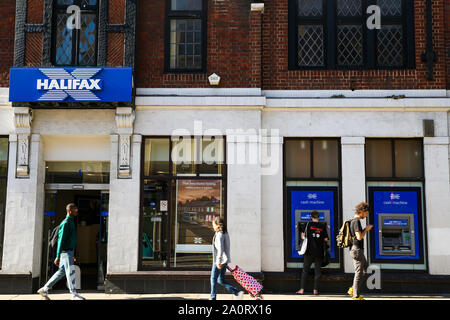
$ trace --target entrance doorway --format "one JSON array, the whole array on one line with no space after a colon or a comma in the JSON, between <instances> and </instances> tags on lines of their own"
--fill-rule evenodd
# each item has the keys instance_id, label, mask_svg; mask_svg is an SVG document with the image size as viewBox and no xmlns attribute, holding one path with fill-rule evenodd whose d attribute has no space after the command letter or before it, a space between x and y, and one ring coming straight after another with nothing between
<instances>
[{"instance_id":1,"label":"entrance doorway","mask_svg":"<svg viewBox=\"0 0 450 320\"><path fill-rule=\"evenodd\" d=\"M76 259L75 264L81 269L81 290L104 290L104 280L106 272L107 250L107 223L108 215L109 195L109 191L93 190L47 190L45 200L43 240L42 260L40 286L44 285L57 270L57 266L53 263L56 253L56 245L54 248L50 247L49 242L50 235L53 229L61 223L66 218L66 205L73 202L77 205L79 213L75 219L75 223L77 235L77 244L75 250L75 255ZM62 280L55 285L53 289L58 290L66 290L66 281Z\"/></svg>"}]
</instances>

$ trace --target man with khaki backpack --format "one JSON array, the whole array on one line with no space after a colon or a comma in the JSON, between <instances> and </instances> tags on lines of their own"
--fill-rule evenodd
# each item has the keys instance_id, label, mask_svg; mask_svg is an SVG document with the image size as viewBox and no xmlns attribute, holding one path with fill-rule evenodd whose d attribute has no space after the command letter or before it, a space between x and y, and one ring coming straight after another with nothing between
<instances>
[{"instance_id":1,"label":"man with khaki backpack","mask_svg":"<svg viewBox=\"0 0 450 320\"><path fill-rule=\"evenodd\" d=\"M362 229L360 220L364 219L368 216L369 212L369 207L368 203L364 202L360 202L355 209L355 217L351 220L350 225L350 234L353 238L353 242L350 251L350 255L353 260L355 271L353 286L349 288L348 293L350 295L356 300L365 300L360 294L362 284L365 277L368 266L368 262L364 254L364 237L373 227L373 225L367 225L365 229Z\"/></svg>"}]
</instances>

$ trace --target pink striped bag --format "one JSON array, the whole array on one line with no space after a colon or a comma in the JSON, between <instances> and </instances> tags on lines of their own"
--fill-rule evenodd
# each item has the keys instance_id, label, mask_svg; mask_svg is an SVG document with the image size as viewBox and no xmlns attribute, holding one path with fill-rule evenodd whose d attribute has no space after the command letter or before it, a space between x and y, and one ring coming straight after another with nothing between
<instances>
[{"instance_id":1,"label":"pink striped bag","mask_svg":"<svg viewBox=\"0 0 450 320\"><path fill-rule=\"evenodd\" d=\"M260 293L263 287L256 279L245 272L238 266L236 265L234 269L231 269L228 265L227 268L232 274L235 280L245 289L249 292L251 296L258 299L262 299Z\"/></svg>"}]
</instances>

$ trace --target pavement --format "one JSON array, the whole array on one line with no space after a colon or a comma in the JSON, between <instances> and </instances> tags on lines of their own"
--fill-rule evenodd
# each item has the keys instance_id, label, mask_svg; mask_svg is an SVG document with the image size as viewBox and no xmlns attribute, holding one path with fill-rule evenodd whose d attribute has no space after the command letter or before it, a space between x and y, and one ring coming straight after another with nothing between
<instances>
[{"instance_id":1,"label":"pavement","mask_svg":"<svg viewBox=\"0 0 450 320\"><path fill-rule=\"evenodd\" d=\"M209 294L191 294L185 293L175 294L177 293L169 294L106 294L101 292L91 291L84 291L82 290L78 293L88 300L209 300ZM388 300L450 300L450 294L427 295L409 294L366 294L362 296L367 300L375 300L379 301ZM315 300L320 300L347 301L352 299L347 295L333 295L327 294L315 296L311 294L305 293L305 295L287 294L263 294L264 300L297 300L299 301L306 300L310 301ZM46 300L38 294L20 294L18 295L0 295L0 301L5 300ZM70 300L71 295L65 291L50 291L49 296L50 300ZM233 300L231 294L217 294L217 300ZM244 294L243 300L254 300L248 294Z\"/></svg>"}]
</instances>

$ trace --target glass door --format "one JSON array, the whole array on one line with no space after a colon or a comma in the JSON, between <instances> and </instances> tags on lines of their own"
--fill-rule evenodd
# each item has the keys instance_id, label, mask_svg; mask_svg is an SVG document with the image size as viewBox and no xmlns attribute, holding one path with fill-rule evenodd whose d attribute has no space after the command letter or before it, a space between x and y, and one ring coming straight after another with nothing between
<instances>
[{"instance_id":1,"label":"glass door","mask_svg":"<svg viewBox=\"0 0 450 320\"><path fill-rule=\"evenodd\" d=\"M46 191L45 195L44 206L44 214L43 237L42 251L41 268L41 280L40 278L41 285L45 284L48 280L50 275L56 271L56 267L53 263L55 257L56 251L56 247L54 248L50 247L49 241L52 230L56 227L56 217L57 195L57 191Z\"/></svg>"},{"instance_id":2,"label":"glass door","mask_svg":"<svg viewBox=\"0 0 450 320\"><path fill-rule=\"evenodd\" d=\"M143 209L142 234L142 266L145 268L159 268L168 266L168 258L167 249L168 241L167 237L168 231L168 214L169 208L168 181L154 180L145 180L144 184Z\"/></svg>"},{"instance_id":3,"label":"glass door","mask_svg":"<svg viewBox=\"0 0 450 320\"><path fill-rule=\"evenodd\" d=\"M108 228L109 204L109 191L102 191L101 194L100 212L100 216L99 231L97 239L98 249L98 261L97 284L97 290L104 290L104 285L107 268L107 250Z\"/></svg>"}]
</instances>

